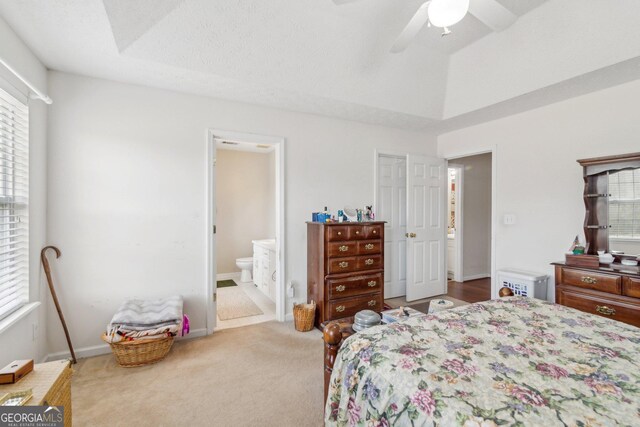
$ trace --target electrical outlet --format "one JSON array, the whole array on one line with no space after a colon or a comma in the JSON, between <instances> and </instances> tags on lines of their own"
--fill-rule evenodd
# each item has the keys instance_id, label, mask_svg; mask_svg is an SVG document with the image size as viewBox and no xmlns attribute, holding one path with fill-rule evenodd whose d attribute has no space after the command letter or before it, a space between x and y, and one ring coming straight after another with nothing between
<instances>
[{"instance_id":1,"label":"electrical outlet","mask_svg":"<svg viewBox=\"0 0 640 427\"><path fill-rule=\"evenodd\" d=\"M503 218L503 221L504 225L514 225L516 222L516 215L514 214L505 214Z\"/></svg>"},{"instance_id":2,"label":"electrical outlet","mask_svg":"<svg viewBox=\"0 0 640 427\"><path fill-rule=\"evenodd\" d=\"M290 298L294 298L295 294L295 290L294 285L292 281L289 281L287 285L287 296Z\"/></svg>"}]
</instances>

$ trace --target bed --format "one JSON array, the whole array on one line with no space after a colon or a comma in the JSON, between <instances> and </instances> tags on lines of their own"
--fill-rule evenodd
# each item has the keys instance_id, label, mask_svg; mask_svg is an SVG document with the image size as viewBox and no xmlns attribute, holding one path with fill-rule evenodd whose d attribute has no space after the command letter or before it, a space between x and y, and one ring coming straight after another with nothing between
<instances>
[{"instance_id":1,"label":"bed","mask_svg":"<svg viewBox=\"0 0 640 427\"><path fill-rule=\"evenodd\" d=\"M427 315L396 324L373 327L345 339L338 351L327 357L325 369L332 368L327 387L325 422L328 426L453 425L487 427L500 425L577 426L640 425L640 329L632 326L533 298L507 297ZM330 343L333 330L329 326L325 330L325 342Z\"/></svg>"}]
</instances>

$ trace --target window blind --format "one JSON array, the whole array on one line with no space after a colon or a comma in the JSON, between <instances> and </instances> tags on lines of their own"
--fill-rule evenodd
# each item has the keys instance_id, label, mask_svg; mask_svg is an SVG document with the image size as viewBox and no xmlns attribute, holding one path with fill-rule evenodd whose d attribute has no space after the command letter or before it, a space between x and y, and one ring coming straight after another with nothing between
<instances>
[{"instance_id":1,"label":"window blind","mask_svg":"<svg viewBox=\"0 0 640 427\"><path fill-rule=\"evenodd\" d=\"M0 88L0 318L5 317L28 301L29 278L28 273L29 264L28 245L28 217L29 163L28 136L29 120L28 107Z\"/></svg>"},{"instance_id":2,"label":"window blind","mask_svg":"<svg viewBox=\"0 0 640 427\"><path fill-rule=\"evenodd\" d=\"M611 228L609 237L621 239L629 239L640 240L640 169L633 170L623 170L609 175L609 193L611 194L609 202L609 211Z\"/></svg>"}]
</instances>

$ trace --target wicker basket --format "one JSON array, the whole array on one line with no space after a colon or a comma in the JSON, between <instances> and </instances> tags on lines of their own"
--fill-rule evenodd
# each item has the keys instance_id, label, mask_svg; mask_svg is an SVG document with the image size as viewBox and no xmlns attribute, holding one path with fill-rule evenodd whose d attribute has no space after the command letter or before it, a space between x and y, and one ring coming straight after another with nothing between
<instances>
[{"instance_id":1,"label":"wicker basket","mask_svg":"<svg viewBox=\"0 0 640 427\"><path fill-rule=\"evenodd\" d=\"M314 326L315 315L316 309L316 305L314 301L309 304L294 304L293 311L294 323L296 331L304 332L311 331Z\"/></svg>"},{"instance_id":2,"label":"wicker basket","mask_svg":"<svg viewBox=\"0 0 640 427\"><path fill-rule=\"evenodd\" d=\"M173 343L174 339L171 335L167 337L149 340L143 340L125 341L114 343L109 343L116 360L121 367L132 367L148 365L162 360L168 353ZM106 342L106 335L103 334L102 339Z\"/></svg>"}]
</instances>

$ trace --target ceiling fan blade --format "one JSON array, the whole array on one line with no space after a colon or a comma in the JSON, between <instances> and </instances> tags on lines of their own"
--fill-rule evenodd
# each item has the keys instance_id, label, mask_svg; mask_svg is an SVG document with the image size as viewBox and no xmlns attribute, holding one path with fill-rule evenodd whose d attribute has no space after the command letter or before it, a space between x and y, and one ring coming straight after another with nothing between
<instances>
[{"instance_id":1,"label":"ceiling fan blade","mask_svg":"<svg viewBox=\"0 0 640 427\"><path fill-rule=\"evenodd\" d=\"M396 53L404 51L422 28L428 21L428 6L430 2L428 1L423 3L414 15L398 37L391 48L391 52Z\"/></svg>"},{"instance_id":2,"label":"ceiling fan blade","mask_svg":"<svg viewBox=\"0 0 640 427\"><path fill-rule=\"evenodd\" d=\"M501 31L509 27L516 21L518 17L495 0L470 0L469 9L469 13L473 14L475 17L494 31Z\"/></svg>"}]
</instances>

